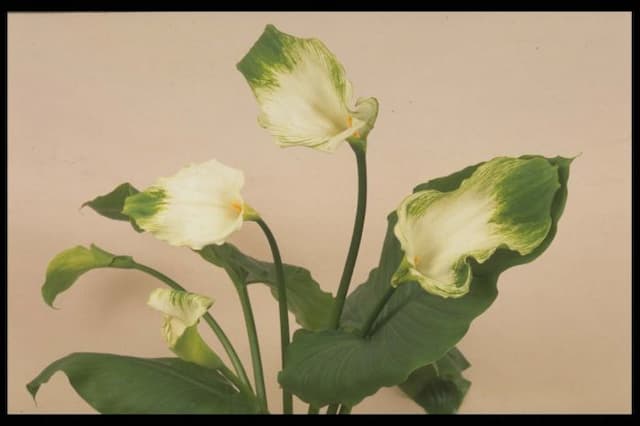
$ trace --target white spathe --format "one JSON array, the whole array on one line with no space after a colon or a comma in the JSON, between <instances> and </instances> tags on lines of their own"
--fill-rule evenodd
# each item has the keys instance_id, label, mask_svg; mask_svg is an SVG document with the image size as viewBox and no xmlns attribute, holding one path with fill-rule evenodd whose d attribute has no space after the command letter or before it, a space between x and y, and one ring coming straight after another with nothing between
<instances>
[{"instance_id":1,"label":"white spathe","mask_svg":"<svg viewBox=\"0 0 640 426\"><path fill-rule=\"evenodd\" d=\"M353 108L349 107L352 97L351 83L346 79L343 67L320 40L297 38L279 31L270 24L254 46L237 66L247 79L255 95L261 110L258 120L260 125L268 130L276 139L277 144L283 147L304 146L327 152L334 152L340 143L350 138L361 138L372 129L378 110L378 104L375 98L359 99Z\"/></svg>"},{"instance_id":2,"label":"white spathe","mask_svg":"<svg viewBox=\"0 0 640 426\"><path fill-rule=\"evenodd\" d=\"M395 234L402 246L414 277L419 277L418 282L430 292L446 297L454 297L466 294L469 289L469 280L465 278L463 286L457 287L449 284L456 281L455 270L452 266L464 255L484 251L494 246L497 237L492 233L493 226L489 222L495 206L490 198L482 198L477 194L469 192L456 197L418 192L405 199L398 211L405 214L399 214L399 220L394 229ZM412 217L405 213L409 204L415 200L431 195L439 200L421 216Z\"/></svg>"},{"instance_id":3,"label":"white spathe","mask_svg":"<svg viewBox=\"0 0 640 426\"><path fill-rule=\"evenodd\" d=\"M559 187L557 168L542 159L519 159L500 157L479 166L470 177L462 181L458 189L450 192L442 192L431 189L415 192L403 200L397 210L398 221L394 228L394 233L405 254L401 264L392 281L393 285L413 281L418 282L427 292L444 297L461 297L469 292L472 274L468 259L473 258L479 263L483 263L492 256L498 248L504 247L523 255L531 253L545 239L551 226L550 208L553 196Z\"/></svg>"},{"instance_id":4,"label":"white spathe","mask_svg":"<svg viewBox=\"0 0 640 426\"><path fill-rule=\"evenodd\" d=\"M198 250L209 244L223 244L230 235L241 228L246 207L240 192L244 184L244 176L242 171L227 166L214 159L204 163L189 165L170 177L159 178L152 186L142 193L132 195L126 199L123 212L133 218L139 227L174 246L188 246L193 249Z\"/></svg>"}]
</instances>

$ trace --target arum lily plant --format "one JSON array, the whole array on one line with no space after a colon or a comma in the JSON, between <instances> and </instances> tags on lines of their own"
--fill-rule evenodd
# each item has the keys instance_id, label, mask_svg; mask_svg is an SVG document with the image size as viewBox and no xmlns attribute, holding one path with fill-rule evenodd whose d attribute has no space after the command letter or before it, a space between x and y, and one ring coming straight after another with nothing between
<instances>
[{"instance_id":1,"label":"arum lily plant","mask_svg":"<svg viewBox=\"0 0 640 426\"><path fill-rule=\"evenodd\" d=\"M212 314L214 290L208 295L193 294L157 269L134 260L130 255L115 255L94 245L73 247L58 254L49 263L41 295L52 306L57 296L72 287L84 273L97 268L132 269L148 274L166 286L152 291L147 304L164 315L161 333L174 357L143 358L103 353L73 353L50 364L26 386L33 396L58 371L65 373L76 392L100 413L270 413L275 409L267 400L259 340L247 286L258 282L268 286L278 303L282 367L276 379L282 389L282 413L293 413L293 395L308 404L308 413L350 413L353 406L383 387L398 386L428 413L456 413L471 385L462 373L470 364L456 347L473 320L491 305L497 295L497 278L508 268L534 260L552 243L567 197L570 158L527 155L516 158L499 156L416 186L388 216L388 227L378 266L347 298L363 232L367 194L366 143L378 115L378 102L374 97L353 99L352 87L340 62L320 40L294 37L269 25L237 66L251 88L259 107L258 121L281 147L300 146L331 153L347 143L355 154L358 180L357 206L351 242L335 296L323 290L307 269L283 263L276 239L262 216L243 199L244 172L212 159L189 166L141 191L127 182L85 204L103 217L129 222L136 232L148 232L163 242L190 250L215 267L224 269L238 292L250 346L253 380L247 375L244 362ZM251 258L226 240L247 222L255 222L264 233L272 254L271 262ZM224 349L229 363L213 350L197 330L202 320L211 328ZM300 327L290 339L288 311L292 313Z\"/></svg>"}]
</instances>

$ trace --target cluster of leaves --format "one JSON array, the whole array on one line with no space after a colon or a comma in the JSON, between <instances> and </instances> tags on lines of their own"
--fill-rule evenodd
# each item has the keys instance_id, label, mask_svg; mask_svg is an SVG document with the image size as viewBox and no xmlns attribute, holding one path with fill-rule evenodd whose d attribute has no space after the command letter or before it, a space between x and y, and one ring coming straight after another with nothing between
<instances>
[{"instance_id":1,"label":"cluster of leaves","mask_svg":"<svg viewBox=\"0 0 640 426\"><path fill-rule=\"evenodd\" d=\"M392 276L404 255L392 231L397 219L395 211L389 215L389 224L379 264L362 284L348 297L338 331L327 329L335 298L321 289L308 270L298 266L285 265L288 307L302 328L296 332L289 350L287 367L278 375L280 384L303 400L318 407L336 403L354 405L383 387L396 385L429 413L453 413L457 411L470 385L461 373L470 365L455 346L466 333L472 320L486 310L497 297L496 282L501 272L510 267L531 261L541 254L553 240L565 204L570 160L558 157L546 160L557 167L560 185L551 205L552 226L546 238L535 251L525 256L507 249L498 249L486 263L472 263L473 279L470 293L460 299L447 299L427 293L416 284L403 285L393 295L376 320L370 333L364 338L360 332L365 322L387 290ZM100 413L258 413L255 396L238 388L218 369L202 367L176 358L145 359L111 354L75 353L51 363L26 387L34 397L42 385L57 371L65 373L76 392ZM145 270L131 256L114 255L93 245L89 248L78 246L61 253L50 263L42 293L45 303L52 305L57 296L71 287L81 275L97 268L119 268ZM222 245L209 245L196 252L205 260L227 272L234 285L241 286L257 283L267 284L277 298L274 264L247 256L234 246L227 243ZM121 213L125 198L139 191L126 182L107 194L85 204L107 218L130 222L136 231L141 231L129 217ZM443 178L435 179L418 186L415 190L434 189L444 192L453 191L483 163L480 163Z\"/></svg>"}]
</instances>

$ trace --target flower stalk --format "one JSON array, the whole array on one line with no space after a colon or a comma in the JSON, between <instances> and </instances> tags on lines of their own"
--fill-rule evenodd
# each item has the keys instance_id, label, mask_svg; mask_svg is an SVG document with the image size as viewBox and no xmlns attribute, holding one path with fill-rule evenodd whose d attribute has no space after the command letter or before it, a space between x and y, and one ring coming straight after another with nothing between
<instances>
[{"instance_id":1,"label":"flower stalk","mask_svg":"<svg viewBox=\"0 0 640 426\"><path fill-rule=\"evenodd\" d=\"M286 365L287 350L290 338L289 333L289 324L287 302L286 286L282 262L279 249L276 240L267 224L261 219L257 219L256 222L260 227L264 233L269 243L273 258L275 267L278 292L278 297L281 343L281 363L283 370ZM283 410L284 414L293 414L292 394L283 388Z\"/></svg>"},{"instance_id":2,"label":"flower stalk","mask_svg":"<svg viewBox=\"0 0 640 426\"><path fill-rule=\"evenodd\" d=\"M247 289L245 285L235 285L237 290L241 304L249 341L253 368L256 393L261 410L264 414L268 412L268 405L266 393L264 376L256 325Z\"/></svg>"},{"instance_id":3,"label":"flower stalk","mask_svg":"<svg viewBox=\"0 0 640 426\"><path fill-rule=\"evenodd\" d=\"M350 144L356 156L358 180L358 194L356 212L351 241L339 285L336 297L336 302L331 323L331 328L336 329L338 328L341 315L355 266L361 241L364 225L366 209L367 195L366 149L364 144L360 145Z\"/></svg>"}]
</instances>

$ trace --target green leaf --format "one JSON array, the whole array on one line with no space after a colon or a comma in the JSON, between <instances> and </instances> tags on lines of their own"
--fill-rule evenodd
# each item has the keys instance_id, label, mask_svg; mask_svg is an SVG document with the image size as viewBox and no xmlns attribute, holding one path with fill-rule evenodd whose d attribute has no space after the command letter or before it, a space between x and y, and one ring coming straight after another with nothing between
<instances>
[{"instance_id":1,"label":"green leaf","mask_svg":"<svg viewBox=\"0 0 640 426\"><path fill-rule=\"evenodd\" d=\"M144 232L141 228L137 226L134 220L122 212L126 198L131 195L139 193L139 191L129 183L123 183L107 194L99 196L90 201L85 202L81 207L88 206L101 215L114 220L128 221L137 232Z\"/></svg>"},{"instance_id":2,"label":"green leaf","mask_svg":"<svg viewBox=\"0 0 640 426\"><path fill-rule=\"evenodd\" d=\"M457 412L469 388L471 383L462 376L462 372L470 365L457 348L452 348L444 357L434 363L429 364L414 371L404 383L399 386L406 394L430 414L453 414Z\"/></svg>"},{"instance_id":3,"label":"green leaf","mask_svg":"<svg viewBox=\"0 0 640 426\"><path fill-rule=\"evenodd\" d=\"M364 325L378 303L388 291L392 277L404 255L392 230L397 220L395 212L388 216L389 224L379 264L370 274L367 282L358 287L348 298L341 320L342 330L314 332L303 330L296 332L289 348L287 367L280 373L279 380L283 387L316 407L339 402L353 406L383 386L392 386L405 382L411 373L421 367L441 359L466 333L473 319L486 310L497 296L496 282L501 272L513 266L529 262L544 252L555 236L558 222L566 201L570 159L558 157L546 160L557 168L560 186L553 199L550 214L552 221L551 227L544 241L532 252L524 256L501 247L481 265L471 260L472 280L469 293L457 299L447 299L427 293L416 283L404 284L396 290L374 323L368 338L359 337L357 332ZM432 189L451 192L481 164L477 164L448 176L421 185L415 190Z\"/></svg>"},{"instance_id":4,"label":"green leaf","mask_svg":"<svg viewBox=\"0 0 640 426\"><path fill-rule=\"evenodd\" d=\"M307 269L289 264L283 264L284 270L288 307L302 327L309 330L322 330L328 328L330 320L330 315L333 308L334 300L331 294L323 291ZM275 268L273 263L261 261L243 254L233 245L228 243L221 245L208 245L198 252L204 259L217 266L224 268L235 285L246 285L256 283L264 283L269 287L274 298L278 299Z\"/></svg>"},{"instance_id":5,"label":"green leaf","mask_svg":"<svg viewBox=\"0 0 640 426\"><path fill-rule=\"evenodd\" d=\"M74 353L54 362L44 369L26 388L35 399L40 386L48 381L54 373L61 371L66 374L72 386L85 401L100 413L109 414L189 414L256 413L258 408L254 398L239 392L219 371L206 368L174 358L164 358L150 359L98 353Z\"/></svg>"},{"instance_id":6,"label":"green leaf","mask_svg":"<svg viewBox=\"0 0 640 426\"><path fill-rule=\"evenodd\" d=\"M47 269L45 282L41 290L44 300L49 306L53 306L53 302L59 294L70 288L81 275L93 269L110 267L127 269L133 267L133 261L131 257L127 256L118 256L107 252L92 244L88 249L82 246L77 246L62 252L55 256L50 262Z\"/></svg>"}]
</instances>

